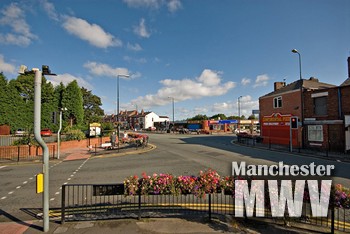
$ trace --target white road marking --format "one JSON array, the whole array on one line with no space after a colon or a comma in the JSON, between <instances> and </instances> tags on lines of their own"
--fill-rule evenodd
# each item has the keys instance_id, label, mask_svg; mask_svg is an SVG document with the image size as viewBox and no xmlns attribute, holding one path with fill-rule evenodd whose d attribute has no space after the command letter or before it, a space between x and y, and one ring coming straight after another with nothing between
<instances>
[{"instance_id":1,"label":"white road marking","mask_svg":"<svg viewBox=\"0 0 350 234\"><path fill-rule=\"evenodd\" d=\"M32 180L33 178L34 177L30 177L29 180Z\"/></svg>"},{"instance_id":2,"label":"white road marking","mask_svg":"<svg viewBox=\"0 0 350 234\"><path fill-rule=\"evenodd\" d=\"M16 189L22 188L21 187L21 186L17 186Z\"/></svg>"},{"instance_id":3,"label":"white road marking","mask_svg":"<svg viewBox=\"0 0 350 234\"><path fill-rule=\"evenodd\" d=\"M59 195L60 193L61 192L56 192L55 195Z\"/></svg>"},{"instance_id":4,"label":"white road marking","mask_svg":"<svg viewBox=\"0 0 350 234\"><path fill-rule=\"evenodd\" d=\"M72 179L70 178L67 179L68 181Z\"/></svg>"},{"instance_id":5,"label":"white road marking","mask_svg":"<svg viewBox=\"0 0 350 234\"><path fill-rule=\"evenodd\" d=\"M14 193L14 191L11 191L8 193L9 195Z\"/></svg>"},{"instance_id":6,"label":"white road marking","mask_svg":"<svg viewBox=\"0 0 350 234\"><path fill-rule=\"evenodd\" d=\"M3 200L7 198L6 196L5 196L0 199Z\"/></svg>"},{"instance_id":7,"label":"white road marking","mask_svg":"<svg viewBox=\"0 0 350 234\"><path fill-rule=\"evenodd\" d=\"M28 182L29 181L24 181L23 184L27 184Z\"/></svg>"},{"instance_id":8,"label":"white road marking","mask_svg":"<svg viewBox=\"0 0 350 234\"><path fill-rule=\"evenodd\" d=\"M5 166L0 166L0 169L7 167Z\"/></svg>"},{"instance_id":9,"label":"white road marking","mask_svg":"<svg viewBox=\"0 0 350 234\"><path fill-rule=\"evenodd\" d=\"M55 199L55 198L51 198L50 201L56 200Z\"/></svg>"}]
</instances>

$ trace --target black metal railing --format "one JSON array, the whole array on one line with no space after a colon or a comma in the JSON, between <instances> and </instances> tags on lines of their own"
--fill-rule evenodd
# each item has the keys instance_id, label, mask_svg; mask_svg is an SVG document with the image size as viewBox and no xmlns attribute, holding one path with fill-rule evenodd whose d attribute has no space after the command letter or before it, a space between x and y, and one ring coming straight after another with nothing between
<instances>
[{"instance_id":1,"label":"black metal railing","mask_svg":"<svg viewBox=\"0 0 350 234\"><path fill-rule=\"evenodd\" d=\"M235 215L235 209L244 209L241 207L235 207L235 203L234 196L225 194L225 192L212 194L207 194L203 197L198 197L194 194L168 195L146 195L124 196L124 184L68 184L62 186L61 222L70 221L96 220L103 219L131 218L162 217L176 217L189 215L206 216L211 219L212 215ZM336 230L350 232L350 213L349 209L329 207L328 217L311 217L311 205L308 203L304 203L301 217L297 218L291 218L286 216L282 218L272 218L270 209L265 207L264 213L266 218L272 219L276 222L288 222L290 226L294 223L301 223L330 229L332 233Z\"/></svg>"},{"instance_id":2,"label":"black metal railing","mask_svg":"<svg viewBox=\"0 0 350 234\"><path fill-rule=\"evenodd\" d=\"M43 154L41 148L37 146L23 145L19 146L10 146L0 147L0 160L5 161L11 161L16 162L23 161L38 160L42 160L42 156ZM49 158L54 160L55 156L55 152L56 148L55 145L48 145L49 153Z\"/></svg>"},{"instance_id":3,"label":"black metal railing","mask_svg":"<svg viewBox=\"0 0 350 234\"><path fill-rule=\"evenodd\" d=\"M272 138L266 137L246 135L246 136L242 135L244 136L237 136L234 141L240 144L252 147L260 148L279 151L290 152L290 147L289 143L284 145L280 144L274 144ZM327 147L326 149L316 148L302 148L299 143L296 147L295 144L292 148L293 153L301 153L301 154L317 156L325 158L332 158L339 159L348 160L349 156L349 153L347 153L336 151L330 151Z\"/></svg>"}]
</instances>

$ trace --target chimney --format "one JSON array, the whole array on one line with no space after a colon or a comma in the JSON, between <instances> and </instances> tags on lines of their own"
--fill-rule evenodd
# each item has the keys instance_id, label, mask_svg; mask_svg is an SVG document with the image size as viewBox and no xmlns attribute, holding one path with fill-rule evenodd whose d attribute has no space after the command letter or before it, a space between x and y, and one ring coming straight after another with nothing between
<instances>
[{"instance_id":1,"label":"chimney","mask_svg":"<svg viewBox=\"0 0 350 234\"><path fill-rule=\"evenodd\" d=\"M319 82L319 79L314 77L310 77L309 80L310 81Z\"/></svg>"},{"instance_id":2,"label":"chimney","mask_svg":"<svg viewBox=\"0 0 350 234\"><path fill-rule=\"evenodd\" d=\"M350 78L350 57L348 57L348 78Z\"/></svg>"},{"instance_id":3,"label":"chimney","mask_svg":"<svg viewBox=\"0 0 350 234\"><path fill-rule=\"evenodd\" d=\"M281 88L285 87L286 85L286 83L284 82L274 82L274 91L279 90Z\"/></svg>"}]
</instances>

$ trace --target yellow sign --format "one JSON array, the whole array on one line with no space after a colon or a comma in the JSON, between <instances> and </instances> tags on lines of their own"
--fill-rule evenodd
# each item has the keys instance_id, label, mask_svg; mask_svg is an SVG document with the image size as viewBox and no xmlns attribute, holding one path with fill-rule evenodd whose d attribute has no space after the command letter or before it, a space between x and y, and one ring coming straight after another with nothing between
<instances>
[{"instance_id":1,"label":"yellow sign","mask_svg":"<svg viewBox=\"0 0 350 234\"><path fill-rule=\"evenodd\" d=\"M41 174L37 174L36 177L36 193L42 193L44 190L44 185L43 180L44 176L43 173L39 173Z\"/></svg>"},{"instance_id":2,"label":"yellow sign","mask_svg":"<svg viewBox=\"0 0 350 234\"><path fill-rule=\"evenodd\" d=\"M99 123L90 123L90 127L101 127L101 124Z\"/></svg>"},{"instance_id":3,"label":"yellow sign","mask_svg":"<svg viewBox=\"0 0 350 234\"><path fill-rule=\"evenodd\" d=\"M263 116L262 121L265 122L289 122L290 120L291 115L290 114L284 115L279 114L281 113L275 113L269 116Z\"/></svg>"}]
</instances>

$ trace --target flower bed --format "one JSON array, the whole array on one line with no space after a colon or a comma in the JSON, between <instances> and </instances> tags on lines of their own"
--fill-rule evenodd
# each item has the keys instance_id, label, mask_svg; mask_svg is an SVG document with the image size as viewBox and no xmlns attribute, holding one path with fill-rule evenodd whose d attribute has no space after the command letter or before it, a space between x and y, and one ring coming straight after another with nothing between
<instances>
[{"instance_id":1,"label":"flower bed","mask_svg":"<svg viewBox=\"0 0 350 234\"><path fill-rule=\"evenodd\" d=\"M141 179L136 175L128 177L124 181L125 196L143 195L174 194L174 195L187 194L193 194L198 197L205 197L205 194L212 193L221 193L223 190L225 194L236 197L242 196L242 194L235 194L235 180L242 180L244 178L230 176L222 177L214 170L210 169L206 171L200 171L199 176L186 176L188 175L175 176L171 174L154 174L150 176L143 172ZM332 186L331 195L334 207L345 208L350 208L350 189L346 188L339 184ZM305 188L304 195L304 201L310 201L308 190ZM278 191L270 191L265 188L265 198L270 198L269 197L269 193L278 193ZM269 205L269 200L265 199L266 205ZM241 187L244 183L237 184ZM251 178L243 180L252 180ZM238 191L242 191L242 189L237 189Z\"/></svg>"}]
</instances>

